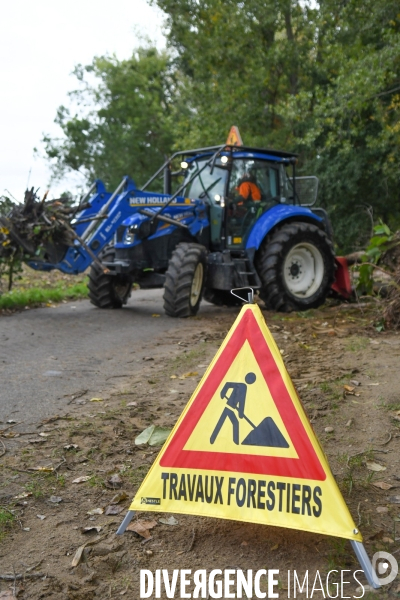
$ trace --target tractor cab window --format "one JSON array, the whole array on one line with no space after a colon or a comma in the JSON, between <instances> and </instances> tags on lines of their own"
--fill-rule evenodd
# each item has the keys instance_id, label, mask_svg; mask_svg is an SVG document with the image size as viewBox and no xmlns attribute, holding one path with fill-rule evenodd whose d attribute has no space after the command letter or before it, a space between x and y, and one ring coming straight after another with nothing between
<instances>
[{"instance_id":1,"label":"tractor cab window","mask_svg":"<svg viewBox=\"0 0 400 600\"><path fill-rule=\"evenodd\" d=\"M217 160L212 173L210 167L206 166L203 171L199 172L206 162L206 160L199 160L192 163L188 170L187 179L191 178L197 171L199 173L187 187L184 195L192 199L203 199L210 207L210 226L211 242L212 248L217 249L221 246L221 241L223 218L223 208L228 172L226 168L220 168Z\"/></svg>"},{"instance_id":2,"label":"tractor cab window","mask_svg":"<svg viewBox=\"0 0 400 600\"><path fill-rule=\"evenodd\" d=\"M218 202L225 194L225 188L227 176L227 170L219 167L217 161L211 174L211 167L207 166L201 171L208 159L207 159L192 162L188 169L186 177L188 181L196 173L199 173L188 186L185 191L185 196L194 199L203 199L211 204Z\"/></svg>"},{"instance_id":3,"label":"tractor cab window","mask_svg":"<svg viewBox=\"0 0 400 600\"><path fill-rule=\"evenodd\" d=\"M279 171L272 162L255 159L234 159L230 176L227 203L227 214L226 218L227 232L227 248L242 248L253 225L263 212L278 202L280 197L279 186Z\"/></svg>"}]
</instances>

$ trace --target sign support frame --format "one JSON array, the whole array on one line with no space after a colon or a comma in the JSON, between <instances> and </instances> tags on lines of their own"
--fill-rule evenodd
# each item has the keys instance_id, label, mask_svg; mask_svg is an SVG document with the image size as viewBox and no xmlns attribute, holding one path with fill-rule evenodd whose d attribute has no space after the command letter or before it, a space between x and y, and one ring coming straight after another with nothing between
<instances>
[{"instance_id":1,"label":"sign support frame","mask_svg":"<svg viewBox=\"0 0 400 600\"><path fill-rule=\"evenodd\" d=\"M350 540L353 549L365 575L370 586L377 590L381 588L377 577L363 543L355 540Z\"/></svg>"},{"instance_id":2,"label":"sign support frame","mask_svg":"<svg viewBox=\"0 0 400 600\"><path fill-rule=\"evenodd\" d=\"M129 510L125 516L121 524L116 532L116 535L122 535L126 530L128 526L132 520L135 514L135 511L133 511Z\"/></svg>"}]
</instances>

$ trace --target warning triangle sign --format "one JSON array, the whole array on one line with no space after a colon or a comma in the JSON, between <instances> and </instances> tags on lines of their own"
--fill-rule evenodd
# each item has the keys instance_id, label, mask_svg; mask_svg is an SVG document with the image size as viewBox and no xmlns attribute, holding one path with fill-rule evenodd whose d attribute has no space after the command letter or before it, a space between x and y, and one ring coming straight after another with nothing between
<instances>
[{"instance_id":1,"label":"warning triangle sign","mask_svg":"<svg viewBox=\"0 0 400 600\"><path fill-rule=\"evenodd\" d=\"M280 526L332 535L358 541L362 539L333 477L326 459L297 395L280 353L257 305L245 305L206 372L133 500L130 510L146 510L201 515Z\"/></svg>"},{"instance_id":2,"label":"warning triangle sign","mask_svg":"<svg viewBox=\"0 0 400 600\"><path fill-rule=\"evenodd\" d=\"M228 145L237 146L243 146L243 143L239 129L237 126L232 126L230 130L228 135L226 144Z\"/></svg>"}]
</instances>

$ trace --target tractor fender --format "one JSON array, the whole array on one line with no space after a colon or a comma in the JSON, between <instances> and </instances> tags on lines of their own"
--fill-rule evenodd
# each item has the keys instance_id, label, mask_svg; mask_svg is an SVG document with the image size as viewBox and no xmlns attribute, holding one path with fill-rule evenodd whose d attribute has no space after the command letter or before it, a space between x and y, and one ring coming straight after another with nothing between
<instances>
[{"instance_id":1,"label":"tractor fender","mask_svg":"<svg viewBox=\"0 0 400 600\"><path fill-rule=\"evenodd\" d=\"M290 220L313 222L317 225L323 225L323 219L314 214L310 209L299 206L289 205L280 205L275 206L263 213L253 226L246 243L246 249L253 248L258 250L266 235L272 231L276 226Z\"/></svg>"}]
</instances>

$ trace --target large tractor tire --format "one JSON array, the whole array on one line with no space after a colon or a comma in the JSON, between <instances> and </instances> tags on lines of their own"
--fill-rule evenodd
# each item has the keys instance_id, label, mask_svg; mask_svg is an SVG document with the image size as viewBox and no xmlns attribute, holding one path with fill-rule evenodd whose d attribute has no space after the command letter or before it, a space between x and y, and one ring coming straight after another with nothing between
<instances>
[{"instance_id":1,"label":"large tractor tire","mask_svg":"<svg viewBox=\"0 0 400 600\"><path fill-rule=\"evenodd\" d=\"M88 285L90 302L99 308L106 309L114 309L121 308L126 304L131 292L132 283L126 275L106 275L97 264L93 263L90 272ZM115 258L115 250L112 246L104 250L99 256L100 261L107 263L114 262Z\"/></svg>"},{"instance_id":2,"label":"large tractor tire","mask_svg":"<svg viewBox=\"0 0 400 600\"><path fill-rule=\"evenodd\" d=\"M260 250L256 263L257 270L262 283L260 294L268 309L285 312L315 308L323 304L334 280L335 265L333 245L327 235L315 225L307 223L291 223L285 225L275 232L271 237L266 239Z\"/></svg>"},{"instance_id":3,"label":"large tractor tire","mask_svg":"<svg viewBox=\"0 0 400 600\"><path fill-rule=\"evenodd\" d=\"M204 246L192 243L184 243L179 244L173 253L169 262L164 287L164 309L166 314L172 317L187 317L195 315L198 311L202 296L206 272L206 250Z\"/></svg>"}]
</instances>

